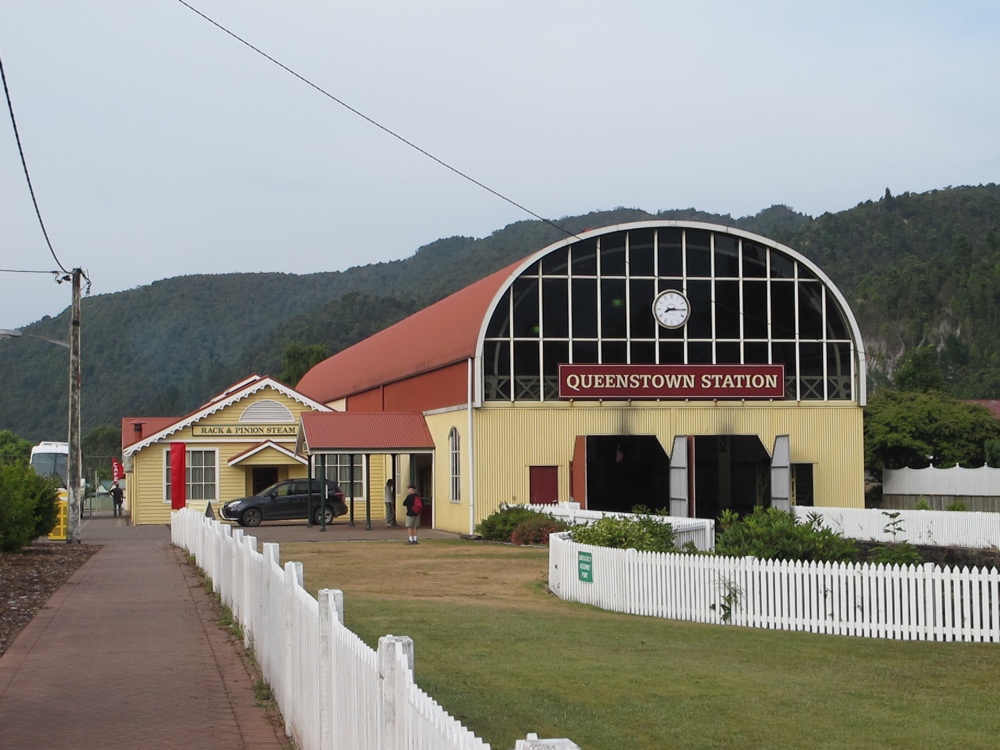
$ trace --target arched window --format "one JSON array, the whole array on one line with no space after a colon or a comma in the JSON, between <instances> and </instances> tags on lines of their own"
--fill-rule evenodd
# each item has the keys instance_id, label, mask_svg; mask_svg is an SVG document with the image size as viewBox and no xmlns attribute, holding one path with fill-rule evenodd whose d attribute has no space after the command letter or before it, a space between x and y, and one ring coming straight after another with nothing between
<instances>
[{"instance_id":1,"label":"arched window","mask_svg":"<svg viewBox=\"0 0 1000 750\"><path fill-rule=\"evenodd\" d=\"M262 423L294 423L296 419L290 410L278 401L267 399L254 402L244 410L239 419L241 423L253 422Z\"/></svg>"},{"instance_id":2,"label":"arched window","mask_svg":"<svg viewBox=\"0 0 1000 750\"><path fill-rule=\"evenodd\" d=\"M450 477L450 501L456 503L461 501L461 471L460 448L460 437L456 427L452 427L449 433Z\"/></svg>"},{"instance_id":3,"label":"arched window","mask_svg":"<svg viewBox=\"0 0 1000 750\"><path fill-rule=\"evenodd\" d=\"M504 292L488 324L483 345L483 386L487 401L558 400L558 368L559 364L783 364L786 378L786 400L856 400L857 347L847 313L840 307L839 296L804 260L764 240L712 226L656 225L651 222L557 246L523 271ZM675 329L658 325L652 314L653 299L664 290L678 290L688 299L690 316Z\"/></svg>"}]
</instances>

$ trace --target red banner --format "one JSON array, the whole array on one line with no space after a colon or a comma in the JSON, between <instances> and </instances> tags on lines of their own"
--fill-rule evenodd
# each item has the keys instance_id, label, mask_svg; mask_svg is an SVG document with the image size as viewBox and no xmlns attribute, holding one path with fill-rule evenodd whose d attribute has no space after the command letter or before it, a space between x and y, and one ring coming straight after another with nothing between
<instances>
[{"instance_id":1,"label":"red banner","mask_svg":"<svg viewBox=\"0 0 1000 750\"><path fill-rule=\"evenodd\" d=\"M117 458L112 458L112 467L113 481L118 482L124 478L124 468Z\"/></svg>"},{"instance_id":2,"label":"red banner","mask_svg":"<svg viewBox=\"0 0 1000 750\"><path fill-rule=\"evenodd\" d=\"M559 366L559 394L561 398L594 400L599 399L625 400L658 399L672 400L687 399L736 400L747 399L779 399L784 397L784 366L779 364L734 365L639 365L563 364Z\"/></svg>"},{"instance_id":3,"label":"red banner","mask_svg":"<svg viewBox=\"0 0 1000 750\"><path fill-rule=\"evenodd\" d=\"M182 442L172 442L170 445L171 509L183 509L186 505L186 444Z\"/></svg>"}]
</instances>

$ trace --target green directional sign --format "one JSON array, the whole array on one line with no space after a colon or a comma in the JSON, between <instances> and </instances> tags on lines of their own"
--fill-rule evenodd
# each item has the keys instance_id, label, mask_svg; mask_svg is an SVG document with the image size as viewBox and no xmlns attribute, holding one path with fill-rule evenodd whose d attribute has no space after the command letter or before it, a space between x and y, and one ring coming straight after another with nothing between
<instances>
[{"instance_id":1,"label":"green directional sign","mask_svg":"<svg viewBox=\"0 0 1000 750\"><path fill-rule=\"evenodd\" d=\"M593 583L593 562L592 553L580 551L578 554L578 573L580 582L586 582Z\"/></svg>"}]
</instances>

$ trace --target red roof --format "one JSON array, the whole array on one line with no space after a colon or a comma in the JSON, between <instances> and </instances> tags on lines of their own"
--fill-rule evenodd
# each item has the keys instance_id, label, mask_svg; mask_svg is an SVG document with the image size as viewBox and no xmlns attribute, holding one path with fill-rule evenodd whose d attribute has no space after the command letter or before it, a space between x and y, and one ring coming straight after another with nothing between
<instances>
[{"instance_id":1,"label":"red roof","mask_svg":"<svg viewBox=\"0 0 1000 750\"><path fill-rule=\"evenodd\" d=\"M973 404L981 406L989 410L995 418L1000 418L1000 400L991 399L987 400L976 399L978 400L966 400L965 403Z\"/></svg>"},{"instance_id":2,"label":"red roof","mask_svg":"<svg viewBox=\"0 0 1000 750\"><path fill-rule=\"evenodd\" d=\"M177 421L178 417L127 417L122 419L122 450L133 444L158 432Z\"/></svg>"},{"instance_id":3,"label":"red roof","mask_svg":"<svg viewBox=\"0 0 1000 750\"><path fill-rule=\"evenodd\" d=\"M325 403L474 357L483 321L497 293L523 261L519 261L457 292L316 365L297 383L296 390L312 399Z\"/></svg>"},{"instance_id":4,"label":"red roof","mask_svg":"<svg viewBox=\"0 0 1000 750\"><path fill-rule=\"evenodd\" d=\"M301 417L301 439L310 453L323 452L354 453L413 453L433 450L434 443L423 417L420 413L388 412L369 413L361 412L302 412Z\"/></svg>"}]
</instances>

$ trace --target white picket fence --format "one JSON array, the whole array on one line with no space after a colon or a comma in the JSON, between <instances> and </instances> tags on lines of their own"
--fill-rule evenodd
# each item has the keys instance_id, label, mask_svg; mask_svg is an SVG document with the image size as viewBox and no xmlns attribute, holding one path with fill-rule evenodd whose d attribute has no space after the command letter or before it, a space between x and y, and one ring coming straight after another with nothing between
<instances>
[{"instance_id":1,"label":"white picket fence","mask_svg":"<svg viewBox=\"0 0 1000 750\"><path fill-rule=\"evenodd\" d=\"M942 568L929 563L921 566L878 566L866 564L806 563L679 554L650 553L575 544L566 532L550 536L549 587L558 597L617 612L696 622L902 640L967 641L1000 642L1000 573L996 570Z\"/></svg>"},{"instance_id":2,"label":"white picket fence","mask_svg":"<svg viewBox=\"0 0 1000 750\"><path fill-rule=\"evenodd\" d=\"M343 595L340 591L322 590L318 601L302 587L302 563L291 561L280 567L278 544L264 543L262 552L257 552L257 539L186 508L172 514L172 542L193 555L241 626L285 719L285 733L303 750L336 748L354 750L489 750L490 746L460 724L413 682L413 641L407 637L383 636L376 652L343 625Z\"/></svg>"},{"instance_id":3,"label":"white picket fence","mask_svg":"<svg viewBox=\"0 0 1000 750\"><path fill-rule=\"evenodd\" d=\"M670 523L675 533L675 543L679 548L692 541L696 549L703 551L713 550L715 546L715 519L709 519L663 516L654 516L658 521ZM530 510L546 514L573 525L590 525L604 516L632 518L635 514L589 510L581 510L578 502L561 502L557 504L534 504L525 506Z\"/></svg>"},{"instance_id":4,"label":"white picket fence","mask_svg":"<svg viewBox=\"0 0 1000 750\"><path fill-rule=\"evenodd\" d=\"M1000 513L921 510L883 510L873 509L793 506L792 510L798 519L803 521L811 514L818 514L823 520L824 525L849 538L887 542L906 540L913 544L974 547L979 548L1000 547ZM894 536L887 527L897 512L900 530Z\"/></svg>"}]
</instances>

